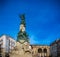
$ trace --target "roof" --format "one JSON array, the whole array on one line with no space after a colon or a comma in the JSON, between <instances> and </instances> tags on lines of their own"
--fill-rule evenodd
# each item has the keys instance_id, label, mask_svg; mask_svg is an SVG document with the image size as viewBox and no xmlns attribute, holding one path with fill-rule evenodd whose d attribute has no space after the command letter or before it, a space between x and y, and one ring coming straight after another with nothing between
<instances>
[{"instance_id":1,"label":"roof","mask_svg":"<svg viewBox=\"0 0 60 57\"><path fill-rule=\"evenodd\" d=\"M10 39L16 40L14 38L8 35L4 34L3 33L0 37L0 38L4 36L7 37L12 38Z\"/></svg>"},{"instance_id":2,"label":"roof","mask_svg":"<svg viewBox=\"0 0 60 57\"><path fill-rule=\"evenodd\" d=\"M60 43L60 38L56 40L51 43L50 46L58 43L59 41Z\"/></svg>"}]
</instances>

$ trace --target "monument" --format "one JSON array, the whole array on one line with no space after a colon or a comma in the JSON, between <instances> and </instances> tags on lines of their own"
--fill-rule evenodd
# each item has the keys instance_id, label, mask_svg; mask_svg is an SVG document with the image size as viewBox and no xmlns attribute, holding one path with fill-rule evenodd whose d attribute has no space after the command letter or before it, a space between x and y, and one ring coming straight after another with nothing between
<instances>
[{"instance_id":1,"label":"monument","mask_svg":"<svg viewBox=\"0 0 60 57\"><path fill-rule=\"evenodd\" d=\"M28 36L25 29L26 27L25 19L25 15L23 14L19 16L21 18L20 29L19 33L18 33L16 45L15 49L10 52L10 57L32 57L32 50L30 45Z\"/></svg>"}]
</instances>

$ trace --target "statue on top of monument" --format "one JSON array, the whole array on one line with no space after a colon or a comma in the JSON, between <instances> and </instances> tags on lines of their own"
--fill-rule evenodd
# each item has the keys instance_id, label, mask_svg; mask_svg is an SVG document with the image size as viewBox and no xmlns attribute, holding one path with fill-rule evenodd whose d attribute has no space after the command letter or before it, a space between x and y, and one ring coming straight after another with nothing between
<instances>
[{"instance_id":1,"label":"statue on top of monument","mask_svg":"<svg viewBox=\"0 0 60 57\"><path fill-rule=\"evenodd\" d=\"M25 14L21 14L20 16L21 20L21 24L25 25L24 26L24 28L26 24L25 21Z\"/></svg>"},{"instance_id":2,"label":"statue on top of monument","mask_svg":"<svg viewBox=\"0 0 60 57\"><path fill-rule=\"evenodd\" d=\"M29 42L28 36L25 30L26 25L25 20L25 14L24 14L20 15L21 20L20 29L20 30L17 37L17 41L21 43L28 42Z\"/></svg>"}]
</instances>

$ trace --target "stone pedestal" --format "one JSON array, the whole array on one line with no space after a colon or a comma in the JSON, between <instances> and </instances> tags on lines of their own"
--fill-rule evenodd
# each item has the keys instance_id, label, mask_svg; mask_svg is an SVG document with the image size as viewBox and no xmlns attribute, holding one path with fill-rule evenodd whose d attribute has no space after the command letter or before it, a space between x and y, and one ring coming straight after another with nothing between
<instances>
[{"instance_id":1,"label":"stone pedestal","mask_svg":"<svg viewBox=\"0 0 60 57\"><path fill-rule=\"evenodd\" d=\"M17 41L15 49L10 52L10 57L32 57L31 49L27 48L30 46L28 45L22 44L18 42Z\"/></svg>"}]
</instances>

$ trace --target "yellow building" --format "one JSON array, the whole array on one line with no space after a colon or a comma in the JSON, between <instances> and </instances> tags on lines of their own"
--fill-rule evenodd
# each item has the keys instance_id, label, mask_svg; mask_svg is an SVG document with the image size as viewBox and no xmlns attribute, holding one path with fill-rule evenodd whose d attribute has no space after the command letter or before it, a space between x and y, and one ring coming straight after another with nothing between
<instances>
[{"instance_id":1,"label":"yellow building","mask_svg":"<svg viewBox=\"0 0 60 57\"><path fill-rule=\"evenodd\" d=\"M33 55L34 57L38 57L36 56L41 57L49 57L50 55L50 46L44 45L32 45Z\"/></svg>"}]
</instances>

